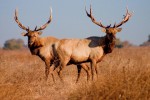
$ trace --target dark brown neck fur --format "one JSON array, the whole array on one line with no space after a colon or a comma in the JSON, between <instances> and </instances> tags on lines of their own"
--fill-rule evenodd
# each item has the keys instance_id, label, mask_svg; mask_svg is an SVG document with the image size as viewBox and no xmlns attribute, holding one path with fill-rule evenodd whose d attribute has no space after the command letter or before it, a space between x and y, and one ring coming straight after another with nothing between
<instances>
[{"instance_id":1,"label":"dark brown neck fur","mask_svg":"<svg viewBox=\"0 0 150 100\"><path fill-rule=\"evenodd\" d=\"M38 39L31 45L28 44L28 46L30 50L30 51L32 54L33 55L38 55L39 51L39 50L43 45Z\"/></svg>"},{"instance_id":2,"label":"dark brown neck fur","mask_svg":"<svg viewBox=\"0 0 150 100\"><path fill-rule=\"evenodd\" d=\"M112 38L112 40L108 39L107 35L105 38L104 45L103 50L104 48L104 53L107 54L112 52L115 46L115 39Z\"/></svg>"}]
</instances>

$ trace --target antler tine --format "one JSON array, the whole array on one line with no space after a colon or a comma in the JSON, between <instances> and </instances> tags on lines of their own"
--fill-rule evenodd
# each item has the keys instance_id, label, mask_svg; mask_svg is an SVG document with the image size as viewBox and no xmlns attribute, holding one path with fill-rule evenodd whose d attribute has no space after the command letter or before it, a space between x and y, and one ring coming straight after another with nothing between
<instances>
[{"instance_id":1,"label":"antler tine","mask_svg":"<svg viewBox=\"0 0 150 100\"><path fill-rule=\"evenodd\" d=\"M85 8L85 10L88 17L90 17L90 15L86 9L86 5Z\"/></svg>"},{"instance_id":2,"label":"antler tine","mask_svg":"<svg viewBox=\"0 0 150 100\"><path fill-rule=\"evenodd\" d=\"M127 9L126 7L127 12L126 10L126 14L123 19L119 24L113 26L115 27L119 27L128 21L132 15L132 13L129 13L128 7Z\"/></svg>"},{"instance_id":3,"label":"antler tine","mask_svg":"<svg viewBox=\"0 0 150 100\"><path fill-rule=\"evenodd\" d=\"M92 8L90 4L90 15L86 9L86 6L85 9L86 13L89 18L91 18L92 22L101 27L106 28L106 26L102 25L102 23L101 22L97 22L93 16L92 13Z\"/></svg>"},{"instance_id":4,"label":"antler tine","mask_svg":"<svg viewBox=\"0 0 150 100\"><path fill-rule=\"evenodd\" d=\"M111 26L111 24L106 27L108 28L112 27Z\"/></svg>"},{"instance_id":5,"label":"antler tine","mask_svg":"<svg viewBox=\"0 0 150 100\"><path fill-rule=\"evenodd\" d=\"M46 21L48 22L44 24L44 25L34 31L37 31L45 29L52 20L52 8L50 8L50 17L48 21Z\"/></svg>"},{"instance_id":6,"label":"antler tine","mask_svg":"<svg viewBox=\"0 0 150 100\"><path fill-rule=\"evenodd\" d=\"M16 9L15 12L15 17L14 18L18 25L18 26L24 30L29 31L29 29L24 26L23 27L23 23L22 25L20 21L19 23L18 16L18 9Z\"/></svg>"},{"instance_id":7,"label":"antler tine","mask_svg":"<svg viewBox=\"0 0 150 100\"><path fill-rule=\"evenodd\" d=\"M37 29L37 25L34 30L35 32Z\"/></svg>"}]
</instances>

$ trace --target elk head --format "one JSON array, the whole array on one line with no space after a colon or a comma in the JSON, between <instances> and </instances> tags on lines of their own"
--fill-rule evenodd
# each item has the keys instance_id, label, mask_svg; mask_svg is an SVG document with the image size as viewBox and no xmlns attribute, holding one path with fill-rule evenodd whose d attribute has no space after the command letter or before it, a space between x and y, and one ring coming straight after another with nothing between
<instances>
[{"instance_id":1,"label":"elk head","mask_svg":"<svg viewBox=\"0 0 150 100\"><path fill-rule=\"evenodd\" d=\"M26 33L22 33L23 36L27 36L28 38L28 45L30 46L34 43L37 38L38 40L39 35L43 34L42 33L41 30L44 30L48 25L51 21L52 19L52 9L50 9L50 17L48 21L46 22L48 23L46 23L42 26L38 28L37 29L37 25L34 30L30 30L29 26L28 28L26 27L22 24L21 23L18 19L18 12L19 11L15 10L15 17L14 18L16 22L21 29L26 30Z\"/></svg>"},{"instance_id":2,"label":"elk head","mask_svg":"<svg viewBox=\"0 0 150 100\"><path fill-rule=\"evenodd\" d=\"M106 36L109 41L109 42L113 42L116 37L115 35L116 33L121 31L122 29L123 28L119 28L119 27L128 21L132 14L130 12L129 14L128 8L126 14L123 19L119 24L114 24L113 28L112 26L111 28L111 24L107 26L105 26L100 22L102 21L98 22L97 22L92 14L92 10L90 5L90 13L88 13L88 12L85 7L86 12L87 16L91 19L92 22L101 27L102 27L102 31L106 33Z\"/></svg>"}]
</instances>

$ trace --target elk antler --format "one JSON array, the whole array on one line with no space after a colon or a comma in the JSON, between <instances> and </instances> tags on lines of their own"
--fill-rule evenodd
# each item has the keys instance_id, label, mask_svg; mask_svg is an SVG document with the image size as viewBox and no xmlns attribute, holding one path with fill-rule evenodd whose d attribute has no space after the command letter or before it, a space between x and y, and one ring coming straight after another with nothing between
<instances>
[{"instance_id":1,"label":"elk antler","mask_svg":"<svg viewBox=\"0 0 150 100\"><path fill-rule=\"evenodd\" d=\"M47 23L42 26L41 27L37 29L37 25L35 28L35 31L37 31L45 29L51 21L52 19L52 8L50 8L50 17Z\"/></svg>"},{"instance_id":2,"label":"elk antler","mask_svg":"<svg viewBox=\"0 0 150 100\"><path fill-rule=\"evenodd\" d=\"M92 9L90 4L90 15L86 9L86 6L85 9L86 13L89 18L91 18L92 22L99 26L103 28L106 28L106 26L102 25L102 23L101 22L97 22L95 19L92 14Z\"/></svg>"},{"instance_id":3,"label":"elk antler","mask_svg":"<svg viewBox=\"0 0 150 100\"><path fill-rule=\"evenodd\" d=\"M18 19L18 10L16 8L15 13L15 17L14 18L18 25L18 26L24 30L29 31L29 28L27 28L24 26L22 26L24 25L20 23Z\"/></svg>"},{"instance_id":4,"label":"elk antler","mask_svg":"<svg viewBox=\"0 0 150 100\"><path fill-rule=\"evenodd\" d=\"M127 22L132 15L132 13L129 13L128 8L126 8L127 10L126 15L124 15L124 17L122 21L118 24L116 24L118 25L114 24L114 28L120 27L122 25Z\"/></svg>"}]
</instances>

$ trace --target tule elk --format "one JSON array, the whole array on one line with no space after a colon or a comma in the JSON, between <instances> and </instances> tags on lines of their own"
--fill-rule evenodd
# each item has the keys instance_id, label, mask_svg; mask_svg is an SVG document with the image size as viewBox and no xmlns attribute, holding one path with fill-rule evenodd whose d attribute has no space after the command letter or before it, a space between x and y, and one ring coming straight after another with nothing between
<instances>
[{"instance_id":1,"label":"tule elk","mask_svg":"<svg viewBox=\"0 0 150 100\"><path fill-rule=\"evenodd\" d=\"M49 70L52 65L54 61L54 56L52 50L52 46L51 46L54 42L58 41L58 39L53 37L40 37L41 33L42 34L41 30L45 29L51 21L52 19L52 8L50 11L50 17L48 21L44 25L39 28L37 28L37 25L34 30L30 30L29 27L27 29L23 24L22 25L18 19L18 12L19 11L15 10L15 16L14 18L19 27L23 29L24 30L26 30L26 33L22 33L23 36L27 36L28 38L28 46L32 55L36 55L40 57L45 63L46 67L45 68L46 81L47 79L49 74ZM53 80L54 82L54 78L53 73L51 73Z\"/></svg>"},{"instance_id":2,"label":"tule elk","mask_svg":"<svg viewBox=\"0 0 150 100\"><path fill-rule=\"evenodd\" d=\"M90 18L93 23L101 27L102 27L102 31L106 33L107 34L103 37L96 37L96 36L85 38L87 39L62 39L60 40L54 44L54 49L57 54L58 57L60 61L59 66L60 69L58 73L59 76L62 80L62 75L61 75L63 68L67 67L65 66L71 63L72 64L77 64L78 66L78 73L77 82L80 75L80 69L81 69L83 65L88 75L87 77L90 77L88 71L89 68L88 67L86 64L88 62L90 62L91 66L91 70L92 78L93 80L93 71L92 69L94 68L96 72L98 78L97 63L101 61L105 55L111 53L115 46L116 34L116 33L121 31L122 29L123 28L118 28L122 25L128 21L131 16L131 13L128 12L128 8L126 14L123 19L119 24L114 24L114 25L112 28L111 25L107 26L104 26L101 22L97 22L93 16L92 13L91 5L90 8L90 13L89 14L86 9L86 13L89 18Z\"/></svg>"}]
</instances>

